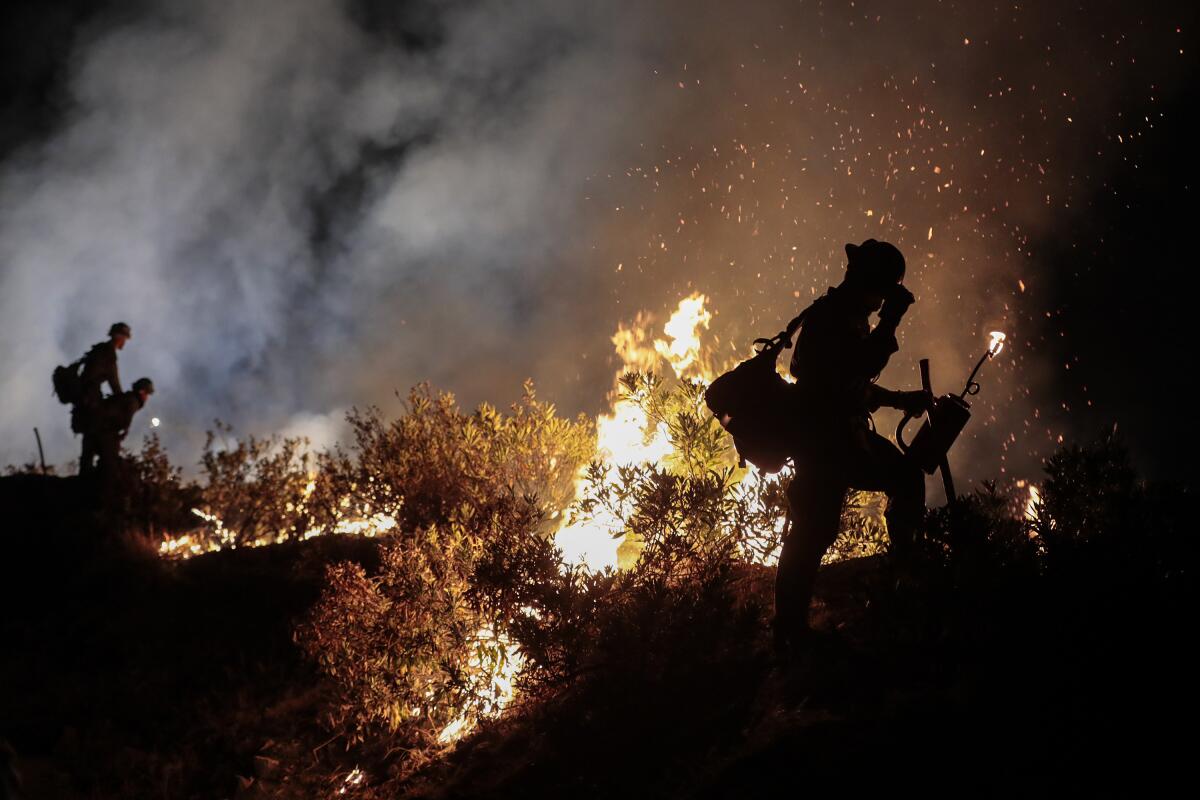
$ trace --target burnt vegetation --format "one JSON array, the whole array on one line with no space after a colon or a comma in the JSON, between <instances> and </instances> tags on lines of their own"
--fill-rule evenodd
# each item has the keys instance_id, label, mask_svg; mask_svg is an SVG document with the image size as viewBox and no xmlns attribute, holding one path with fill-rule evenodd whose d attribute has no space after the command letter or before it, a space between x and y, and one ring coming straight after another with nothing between
<instances>
[{"instance_id":1,"label":"burnt vegetation","mask_svg":"<svg viewBox=\"0 0 1200 800\"><path fill-rule=\"evenodd\" d=\"M16 468L0 481L4 534L0 735L13 743L30 797L751 797L825 782L856 791L875 785L982 794L1169 782L1184 746L1169 722L1188 701L1184 595L1193 565L1191 492L1139 480L1118 437L1063 448L1047 461L1038 505L990 483L928 516L913 574L898 576L885 564L886 533L875 496L850 497L835 558L822 572L814 615L825 634L785 666L773 659L768 632L774 571L763 559L777 546L785 502L779 477L746 482L703 405L701 387L630 374L622 388L670 431L674 454L659 464L608 469L593 463L594 431L586 419L564 419L531 391L511 409L463 411L449 395L418 387L395 420L373 409L352 414L353 447L313 455L302 441L238 439L225 427L213 431L196 480L185 480L152 436L128 461L120 494L101 503L73 480ZM599 574L567 566L552 541L564 513L613 521L625 536L627 569Z\"/></svg>"}]
</instances>

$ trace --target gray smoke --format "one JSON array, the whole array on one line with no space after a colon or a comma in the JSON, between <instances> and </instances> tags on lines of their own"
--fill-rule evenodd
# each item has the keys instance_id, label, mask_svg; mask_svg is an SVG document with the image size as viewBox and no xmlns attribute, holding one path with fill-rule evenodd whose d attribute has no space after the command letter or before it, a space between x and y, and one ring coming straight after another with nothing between
<instances>
[{"instance_id":1,"label":"gray smoke","mask_svg":"<svg viewBox=\"0 0 1200 800\"><path fill-rule=\"evenodd\" d=\"M407 17L337 0L160 1L135 18L112 19L79 40L72 54L71 104L54 135L9 157L0 174L0 308L10 346L0 351L3 385L0 463L30 460L31 426L41 427L54 462L74 456L64 409L48 396L50 369L75 358L118 318L131 322L135 336L120 360L126 382L147 373L160 387L135 434L156 414L171 453L189 461L214 417L245 433L295 432L329 443L349 405L396 404L391 394L426 379L467 402L514 400L526 376L567 412L598 410L614 373L608 335L642 308L661 314L692 289L707 292L718 315L712 332L732 354L751 337L768 333L839 277L843 242L871 237L893 239L909 254L911 283L922 298L886 384L910 384L918 355L929 355L958 384L995 325L1015 335L1008 368L998 371L976 433L979 453L992 453L970 476L993 475L1003 441L1022 436L1007 464L1025 470L1053 444L1056 366L1039 362L1032 346L1048 309L1026 247L1066 202L1101 185L1104 159L1089 155L1114 135L1118 104L1142 103L1169 67L1168 53L1094 77L1120 43L1097 23L1089 47L1045 48L1062 36L1057 11L954 10L929 1L898 12L893 4L588 3L581 0L408 4Z\"/></svg>"},{"instance_id":2,"label":"gray smoke","mask_svg":"<svg viewBox=\"0 0 1200 800\"><path fill-rule=\"evenodd\" d=\"M135 337L120 359L125 379L151 374L160 388L151 410L163 420L168 444L193 444L215 416L259 434L288 426L316 435L349 404L386 400L390 392L427 378L478 399L488 395L513 398L537 357L529 337L540 326L544 293L578 237L583 180L621 137L613 126L627 116L624 63L586 3L490 3L440 9L432 47L405 46L351 18L347 4L325 0L258 0L254 2L162 3L138 21L116 23L76 49L71 86L74 103L56 136L9 161L0 177L2 310L12 347L4 348L3 461L28 458L32 425L40 425L56 460L71 453L62 410L47 395L48 367L74 359L118 318L131 322Z\"/></svg>"}]
</instances>

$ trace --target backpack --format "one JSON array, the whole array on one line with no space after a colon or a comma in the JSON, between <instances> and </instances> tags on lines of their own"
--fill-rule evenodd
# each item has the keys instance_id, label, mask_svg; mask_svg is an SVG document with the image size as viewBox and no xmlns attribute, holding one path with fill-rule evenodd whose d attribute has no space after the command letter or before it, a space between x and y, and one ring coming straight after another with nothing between
<instances>
[{"instance_id":1,"label":"backpack","mask_svg":"<svg viewBox=\"0 0 1200 800\"><path fill-rule=\"evenodd\" d=\"M789 383L775 370L779 352L791 345L791 337L808 312L807 308L782 332L772 339L756 339L754 344L763 346L754 356L715 379L705 391L705 402L723 428L731 434L741 463L749 462L765 473L775 473L781 470L791 455L791 423L797 408L796 385Z\"/></svg>"},{"instance_id":2,"label":"backpack","mask_svg":"<svg viewBox=\"0 0 1200 800\"><path fill-rule=\"evenodd\" d=\"M85 359L80 359L69 365L56 367L52 374L53 394L57 396L62 404L75 404L80 401L83 389L80 367Z\"/></svg>"}]
</instances>

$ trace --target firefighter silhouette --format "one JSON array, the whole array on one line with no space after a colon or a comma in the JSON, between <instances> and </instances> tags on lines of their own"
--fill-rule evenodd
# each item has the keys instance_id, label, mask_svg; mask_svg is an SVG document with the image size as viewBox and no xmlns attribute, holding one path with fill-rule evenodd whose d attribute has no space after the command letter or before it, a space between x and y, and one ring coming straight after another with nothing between
<instances>
[{"instance_id":1,"label":"firefighter silhouette","mask_svg":"<svg viewBox=\"0 0 1200 800\"><path fill-rule=\"evenodd\" d=\"M100 448L95 430L99 427L102 408L106 400L102 388L107 382L111 393L108 397L115 397L124 394L119 376L118 365L118 353L132 336L130 326L123 322L116 322L109 328L109 340L96 343L82 359L82 369L79 374L78 386L72 409L72 430L84 434L80 462L80 475L91 475L96 469L94 462Z\"/></svg>"},{"instance_id":2,"label":"firefighter silhouette","mask_svg":"<svg viewBox=\"0 0 1200 800\"><path fill-rule=\"evenodd\" d=\"M894 444L873 430L870 414L884 405L918 415L929 408L933 399L928 391L892 391L874 382L898 346L895 335L898 325L915 298L902 284L906 266L901 252L891 244L870 239L860 245L846 244L848 262L843 283L834 287L789 325L789 332L799 329L789 369L797 381L791 429L795 432L791 448L795 473L787 491L792 523L780 556L776 584L775 642L782 651L811 634L807 616L815 579L823 556L838 535L845 496L850 488L885 492L889 499L886 517L893 555L901 559L910 551L914 531L925 515L924 474ZM878 323L872 328L868 317L878 311Z\"/></svg>"},{"instance_id":3,"label":"firefighter silhouette","mask_svg":"<svg viewBox=\"0 0 1200 800\"><path fill-rule=\"evenodd\" d=\"M135 415L145 404L154 391L154 386L150 378L139 378L132 386L130 390L104 398L89 414L84 435L80 474L89 476L98 474L102 488L107 492L112 489L119 467L121 443L127 434Z\"/></svg>"}]
</instances>

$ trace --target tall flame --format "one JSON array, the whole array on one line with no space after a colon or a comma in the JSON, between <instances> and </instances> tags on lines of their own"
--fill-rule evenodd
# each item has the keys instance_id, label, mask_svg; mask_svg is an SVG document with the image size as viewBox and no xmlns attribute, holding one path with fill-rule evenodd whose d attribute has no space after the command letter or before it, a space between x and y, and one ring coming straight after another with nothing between
<instances>
[{"instance_id":1,"label":"tall flame","mask_svg":"<svg viewBox=\"0 0 1200 800\"><path fill-rule=\"evenodd\" d=\"M615 480L618 467L632 464L657 463L671 454L672 447L666 425L653 423L634 400L618 396L618 380L629 370L654 370L665 361L677 377L711 379L710 370L701 357L699 329L708 327L712 314L704 308L708 298L703 294L694 293L682 300L663 327L664 339L650 340L649 318L639 314L632 327L620 325L611 340L623 364L614 379L613 395L617 397L609 413L600 415L596 420L597 442L596 459L606 465L608 480ZM601 512L587 520L567 518L555 537L555 543L563 551L565 562L595 571L618 567L622 524L614 515ZM582 474L576 479L576 498L582 498L585 482Z\"/></svg>"},{"instance_id":2,"label":"tall flame","mask_svg":"<svg viewBox=\"0 0 1200 800\"><path fill-rule=\"evenodd\" d=\"M670 342L655 340L655 349L671 366L677 377L682 378L688 370L699 362L700 352L700 344L699 331L700 327L708 328L712 315L704 307L707 299L703 294L695 293L681 301L663 329Z\"/></svg>"}]
</instances>

